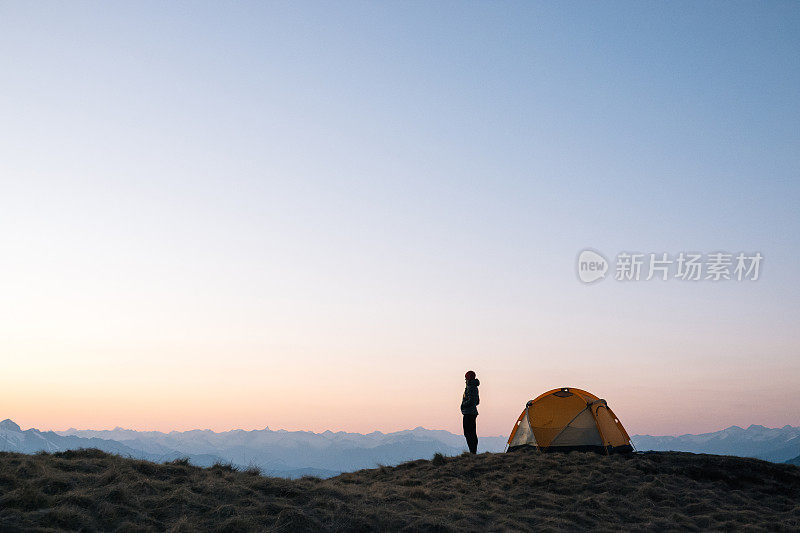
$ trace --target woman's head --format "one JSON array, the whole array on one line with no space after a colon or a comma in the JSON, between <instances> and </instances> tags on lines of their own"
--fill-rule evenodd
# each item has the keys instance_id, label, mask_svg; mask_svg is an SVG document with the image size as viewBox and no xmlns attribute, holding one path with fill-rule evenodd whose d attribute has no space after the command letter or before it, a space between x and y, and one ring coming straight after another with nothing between
<instances>
[{"instance_id":1,"label":"woman's head","mask_svg":"<svg viewBox=\"0 0 800 533\"><path fill-rule=\"evenodd\" d=\"M470 370L466 372L465 376L465 380L467 380L468 381L476 378L476 374L474 371Z\"/></svg>"}]
</instances>

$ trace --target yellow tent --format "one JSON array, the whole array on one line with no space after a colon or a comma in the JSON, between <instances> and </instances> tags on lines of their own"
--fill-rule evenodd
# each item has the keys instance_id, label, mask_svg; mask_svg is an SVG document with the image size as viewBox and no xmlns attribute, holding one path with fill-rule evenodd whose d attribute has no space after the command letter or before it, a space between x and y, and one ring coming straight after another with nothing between
<instances>
[{"instance_id":1,"label":"yellow tent","mask_svg":"<svg viewBox=\"0 0 800 533\"><path fill-rule=\"evenodd\" d=\"M508 442L508 451L532 445L542 451L557 451L588 450L609 453L629 452L633 450L628 434L616 416L605 401L584 390L565 387L546 392L528 402L512 429Z\"/></svg>"}]
</instances>

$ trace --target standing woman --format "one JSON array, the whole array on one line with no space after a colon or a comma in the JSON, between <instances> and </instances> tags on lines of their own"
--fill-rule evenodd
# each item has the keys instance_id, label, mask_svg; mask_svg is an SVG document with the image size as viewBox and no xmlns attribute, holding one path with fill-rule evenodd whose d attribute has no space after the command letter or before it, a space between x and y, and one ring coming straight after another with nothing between
<instances>
[{"instance_id":1,"label":"standing woman","mask_svg":"<svg viewBox=\"0 0 800 533\"><path fill-rule=\"evenodd\" d=\"M479 403L479 396L478 387L480 383L474 371L470 370L465 375L466 385L461 404L461 410L463 417L463 427L464 433L470 453L475 454L477 450L478 439L476 429L476 419L478 415L477 406Z\"/></svg>"}]
</instances>

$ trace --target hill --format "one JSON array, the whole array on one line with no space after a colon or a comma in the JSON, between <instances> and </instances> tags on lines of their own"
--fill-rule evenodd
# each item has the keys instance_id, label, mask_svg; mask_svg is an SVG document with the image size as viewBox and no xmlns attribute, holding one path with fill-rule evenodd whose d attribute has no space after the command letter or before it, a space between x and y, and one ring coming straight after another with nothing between
<instances>
[{"instance_id":1,"label":"hill","mask_svg":"<svg viewBox=\"0 0 800 533\"><path fill-rule=\"evenodd\" d=\"M800 523L800 470L795 466L727 456L695 455L684 453L647 453L607 456L574 452L569 454L540 454L535 451L442 457L344 474L329 479L309 478L290 480L260 476L256 470L238 471L224 464L202 469L182 461L164 464L121 458L95 449L30 455L0 452L0 530L23 531L39 528L134 531L244 531L427 530L450 531L499 530L665 530L750 529L798 531Z\"/></svg>"}]
</instances>

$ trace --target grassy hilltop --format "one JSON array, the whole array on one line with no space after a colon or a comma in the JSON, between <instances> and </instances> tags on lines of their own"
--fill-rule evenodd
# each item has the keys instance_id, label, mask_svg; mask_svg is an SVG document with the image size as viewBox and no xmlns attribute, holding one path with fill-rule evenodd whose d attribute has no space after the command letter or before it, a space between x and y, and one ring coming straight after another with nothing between
<instances>
[{"instance_id":1,"label":"grassy hilltop","mask_svg":"<svg viewBox=\"0 0 800 533\"><path fill-rule=\"evenodd\" d=\"M581 453L539 455L536 451L418 460L399 465L344 474L330 479L304 478L296 481L263 477L256 471L238 471L223 465L200 469L180 461L162 464L123 458L93 449L47 454L0 453L0 530L175 531L421 530L425 531L548 530L666 530L749 529L800 531L800 467L735 457L666 452L610 456Z\"/></svg>"}]
</instances>

